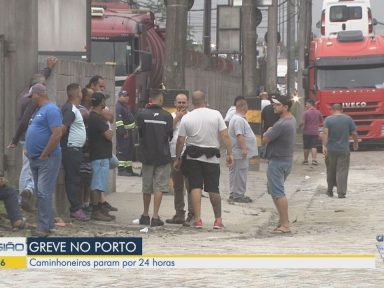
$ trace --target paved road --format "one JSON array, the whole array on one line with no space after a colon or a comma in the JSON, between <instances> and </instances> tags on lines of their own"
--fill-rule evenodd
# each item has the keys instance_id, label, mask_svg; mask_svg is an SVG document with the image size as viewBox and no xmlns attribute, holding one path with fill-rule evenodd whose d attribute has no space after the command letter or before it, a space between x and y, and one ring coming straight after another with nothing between
<instances>
[{"instance_id":1,"label":"paved road","mask_svg":"<svg viewBox=\"0 0 384 288\"><path fill-rule=\"evenodd\" d=\"M117 214L117 221L110 225L88 224L98 228L98 235L138 235L144 237L144 252L148 254L197 254L201 253L230 254L247 253L251 254L277 253L282 254L303 253L326 254L330 253L359 254L377 254L377 270L350 270L334 269L312 270L261 270L255 269L237 270L197 269L124 271L120 270L84 271L9 271L0 273L0 287L41 287L44 282L44 287L71 287L78 285L93 287L131 287L136 284L142 287L195 287L203 285L207 287L381 287L384 282L383 261L379 258L375 245L375 235L384 232L383 196L384 186L383 151L352 153L349 188L346 199L328 198L325 194L325 168L323 164L317 167L301 166L301 156L298 152L295 157L295 167L287 182L290 210L290 217L293 233L288 236L273 236L269 233L276 223L276 214L270 198L265 192L265 165L261 164L261 172L250 172L249 183L249 196L256 199L255 203L231 205L223 201L224 220L226 225L225 231L215 231L211 228L213 217L208 198L203 200L203 219L206 226L201 231L169 225L162 228L151 229L148 234L140 234L138 226L130 223L141 211L140 178L130 178L118 179L118 192L109 196L110 202L123 208ZM165 218L172 215L172 196L165 196L160 214ZM227 182L227 171L223 167L223 175L221 183L223 199L228 197ZM83 235L92 235L85 226L76 223L72 226L79 228ZM62 235L67 233L64 228Z\"/></svg>"}]
</instances>

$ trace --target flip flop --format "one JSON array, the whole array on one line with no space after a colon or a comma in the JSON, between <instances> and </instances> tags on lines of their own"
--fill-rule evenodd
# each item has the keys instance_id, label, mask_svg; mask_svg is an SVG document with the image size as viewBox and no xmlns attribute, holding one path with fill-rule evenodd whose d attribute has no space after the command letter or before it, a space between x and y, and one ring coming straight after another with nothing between
<instances>
[{"instance_id":1,"label":"flip flop","mask_svg":"<svg viewBox=\"0 0 384 288\"><path fill-rule=\"evenodd\" d=\"M283 230L279 227L275 228L272 232L271 230L271 234L287 234L291 233L291 230Z\"/></svg>"}]
</instances>

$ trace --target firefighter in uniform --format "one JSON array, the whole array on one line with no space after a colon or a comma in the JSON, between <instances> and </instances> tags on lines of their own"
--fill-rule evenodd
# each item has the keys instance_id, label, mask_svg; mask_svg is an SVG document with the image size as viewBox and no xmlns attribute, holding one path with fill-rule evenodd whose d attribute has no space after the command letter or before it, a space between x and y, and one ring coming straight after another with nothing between
<instances>
[{"instance_id":1,"label":"firefighter in uniform","mask_svg":"<svg viewBox=\"0 0 384 288\"><path fill-rule=\"evenodd\" d=\"M137 176L132 170L132 162L134 159L135 151L133 137L133 132L136 127L135 120L133 115L130 111L128 106L129 96L127 92L122 90L118 95L118 100L116 104L116 146L117 156L119 161L118 172L118 176Z\"/></svg>"}]
</instances>

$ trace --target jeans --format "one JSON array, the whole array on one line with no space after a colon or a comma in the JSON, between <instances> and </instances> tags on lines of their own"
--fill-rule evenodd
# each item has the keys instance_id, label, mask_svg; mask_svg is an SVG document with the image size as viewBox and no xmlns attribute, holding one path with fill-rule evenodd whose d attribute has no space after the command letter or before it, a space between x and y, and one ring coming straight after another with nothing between
<instances>
[{"instance_id":1,"label":"jeans","mask_svg":"<svg viewBox=\"0 0 384 288\"><path fill-rule=\"evenodd\" d=\"M23 162L23 165L20 173L19 180L19 190L20 194L23 190L28 190L32 192L33 194L34 190L34 182L32 174L28 157L25 156L24 152L24 148L25 142L23 141L21 142L20 142L23 148L22 158Z\"/></svg>"},{"instance_id":2,"label":"jeans","mask_svg":"<svg viewBox=\"0 0 384 288\"><path fill-rule=\"evenodd\" d=\"M62 149L62 162L65 174L65 188L67 196L71 206L70 209L71 212L75 212L81 208L82 204L80 200L80 185L81 181L80 170L80 166L82 162L83 156L82 148L71 147L67 147Z\"/></svg>"},{"instance_id":3,"label":"jeans","mask_svg":"<svg viewBox=\"0 0 384 288\"><path fill-rule=\"evenodd\" d=\"M9 218L12 225L18 220L22 220L22 216L20 210L18 200L18 196L16 190L10 187L6 186L7 187L0 187L0 200L4 201L4 205L7 212L8 218Z\"/></svg>"},{"instance_id":4,"label":"jeans","mask_svg":"<svg viewBox=\"0 0 384 288\"><path fill-rule=\"evenodd\" d=\"M30 165L32 172L35 184L35 190L37 198L37 229L41 231L48 231L54 228L53 207L53 195L55 191L57 178L58 177L61 161L61 153L55 155L50 155L47 159L43 160L36 158L30 158Z\"/></svg>"}]
</instances>

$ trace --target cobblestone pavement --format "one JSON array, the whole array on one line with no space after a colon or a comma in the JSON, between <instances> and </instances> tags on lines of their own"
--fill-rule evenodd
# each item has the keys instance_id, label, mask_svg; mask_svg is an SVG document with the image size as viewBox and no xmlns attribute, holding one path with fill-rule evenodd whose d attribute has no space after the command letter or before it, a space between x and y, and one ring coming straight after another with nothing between
<instances>
[{"instance_id":1,"label":"cobblestone pavement","mask_svg":"<svg viewBox=\"0 0 384 288\"><path fill-rule=\"evenodd\" d=\"M377 151L352 153L347 199L330 198L325 195L326 187L324 163L317 167L301 166L301 154L297 153L294 169L287 181L290 215L293 233L289 236L283 235L272 236L270 232L276 224L276 214L271 199L265 192L265 163L259 172L250 172L248 186L249 196L256 201L251 204L241 204L231 205L223 200L223 215L226 226L225 231L215 231L210 227L214 220L208 198L203 199L203 218L205 226L201 231L169 225L151 230L146 234L138 233L140 227L130 223L141 213L140 178L118 179L118 193L114 193L109 196L109 201L116 205L126 205L127 209L121 209L117 214L117 221L104 229L99 235L132 235L144 237L144 254L292 254L296 253L327 254L377 254L377 269L311 269L294 270L288 269L247 269L239 270L223 269L186 269L164 270L159 269L137 270L92 270L86 271L56 270L0 271L0 287L71 287L78 285L92 287L132 287L136 285L143 287L325 287L382 287L384 282L383 262L379 257L375 246L377 234L384 234L383 194L384 183L383 152ZM164 196L161 211L163 218L172 216L173 196ZM224 167L221 182L223 199L228 198L227 179L228 172ZM82 232L76 235L92 235L84 226L80 226Z\"/></svg>"}]
</instances>

